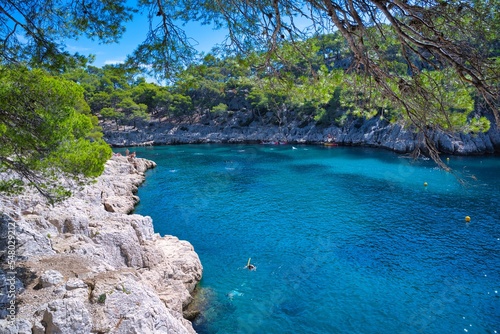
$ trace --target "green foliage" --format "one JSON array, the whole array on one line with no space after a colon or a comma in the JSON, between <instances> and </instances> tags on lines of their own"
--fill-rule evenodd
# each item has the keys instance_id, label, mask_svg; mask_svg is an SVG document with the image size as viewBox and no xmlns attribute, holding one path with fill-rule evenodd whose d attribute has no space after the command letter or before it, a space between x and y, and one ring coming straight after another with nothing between
<instances>
[{"instance_id":1,"label":"green foliage","mask_svg":"<svg viewBox=\"0 0 500 334\"><path fill-rule=\"evenodd\" d=\"M480 113L492 113L500 124L499 104L500 48L498 36L500 17L497 1L382 2L373 0L334 1L326 6L316 1L252 2L206 2L188 1L169 3L141 0L136 5L149 14L151 26L146 39L127 60L127 66L106 66L99 68L86 65L93 58L67 52L60 41L83 35L104 43L117 41L124 33L124 25L137 10L127 6L125 0L112 1L86 0L80 1L7 1L0 5L0 40L0 173L0 190L11 192L22 190L23 184L31 184L51 200L67 196L70 191L56 182L61 176L97 176L102 172L104 161L112 154L97 124L97 117L128 125L156 118L188 116L209 110L215 112L225 111L229 106L240 105L260 115L273 115L273 121L281 126L293 118L313 119L320 124L343 123L350 117L370 118L375 116L412 125L422 131L432 128L469 133L485 132L490 128L489 120ZM177 21L195 20L229 29L231 42L220 59L215 52L193 62L195 52ZM170 86L161 87L136 76L141 70L169 80ZM313 24L305 28L295 20L298 14ZM21 67L8 67L8 64L26 64L31 70ZM37 68L42 68L62 77L53 77ZM20 179L10 177L13 171Z\"/></svg>"},{"instance_id":2,"label":"green foliage","mask_svg":"<svg viewBox=\"0 0 500 334\"><path fill-rule=\"evenodd\" d=\"M158 107L161 102L166 100L165 96L167 92L159 86L151 83L141 82L141 83L131 88L131 97L134 102L138 104L142 104L147 106L147 112L153 113Z\"/></svg>"},{"instance_id":3,"label":"green foliage","mask_svg":"<svg viewBox=\"0 0 500 334\"><path fill-rule=\"evenodd\" d=\"M287 110L291 104L290 97L287 93L287 87L290 87L290 82L273 80L271 77L270 79L260 81L250 92L248 96L249 101L252 107L259 112L269 112L269 111L277 113L284 110Z\"/></svg>"},{"instance_id":4,"label":"green foliage","mask_svg":"<svg viewBox=\"0 0 500 334\"><path fill-rule=\"evenodd\" d=\"M43 66L59 73L87 65L87 58L77 54L72 55L65 51L61 41L83 35L104 43L115 42L123 35L125 22L130 21L137 10L148 14L150 22L145 41L139 45L127 61L128 73L122 65L105 70L106 76L100 78L97 90L109 94L118 89L128 90L132 84L127 75L141 70L169 80L177 85L172 92L190 97L195 107L206 111L226 100L225 91L238 83L238 78L251 77L260 80L272 74L288 76L314 78L317 71L324 65L330 70L340 68L371 76L378 81L390 81L397 77L418 76L421 70L445 70L451 68L474 87L498 118L498 66L494 63L500 52L498 35L500 20L497 0L454 1L392 1L382 4L375 0L336 1L325 3L315 1L251 2L230 1L220 2L188 0L176 3L140 0L132 9L125 0L111 1L88 0L84 1L7 1L1 5L0 20L4 23L0 29L1 48L0 63L28 63L33 67ZM213 54L205 55L196 65L193 61L197 55L191 44L191 40L178 24L195 21L229 30L227 44L214 50L226 55L221 60ZM115 108L114 103L109 101L98 106L91 100L94 95L85 78L74 76L84 84L89 96L89 103L96 115L103 108ZM154 103L146 96L132 97L135 103L148 105L148 113L163 112L167 108L149 109ZM396 92L388 90L392 85L385 83L376 88L390 95ZM314 105L316 101L306 101L305 105ZM100 102L106 102L105 96L99 96ZM354 113L366 113L355 109Z\"/></svg>"},{"instance_id":5,"label":"green foliage","mask_svg":"<svg viewBox=\"0 0 500 334\"><path fill-rule=\"evenodd\" d=\"M100 304L104 304L106 300L107 295L105 294L107 293L103 293L98 297L97 302Z\"/></svg>"},{"instance_id":6,"label":"green foliage","mask_svg":"<svg viewBox=\"0 0 500 334\"><path fill-rule=\"evenodd\" d=\"M149 120L149 115L147 112L148 107L144 104L138 104L130 97L125 97L115 106L125 114L127 119L133 122L135 127L135 122L138 120Z\"/></svg>"},{"instance_id":7,"label":"green foliage","mask_svg":"<svg viewBox=\"0 0 500 334\"><path fill-rule=\"evenodd\" d=\"M166 116L180 116L193 111L193 104L190 96L180 93L179 85L174 88L160 86L156 84L146 82L143 77L135 78L136 72L127 70L120 66L112 66L108 65L102 68L87 67L85 71L77 70L66 73L66 77L76 82L85 89L85 97L91 108L91 112L103 119L112 120L118 125L134 125L138 122L148 121L152 115L158 118Z\"/></svg>"},{"instance_id":8,"label":"green foliage","mask_svg":"<svg viewBox=\"0 0 500 334\"><path fill-rule=\"evenodd\" d=\"M346 114L340 102L340 96L342 89L339 84L334 90L330 100L323 109L322 107L316 111L316 116L313 118L320 124L329 124L336 123L342 125L341 117ZM311 106L313 112L317 109L313 107L315 106Z\"/></svg>"},{"instance_id":9,"label":"green foliage","mask_svg":"<svg viewBox=\"0 0 500 334\"><path fill-rule=\"evenodd\" d=\"M114 121L118 123L118 120L122 119L125 115L122 113L113 108L106 107L101 109L100 114L103 118L109 119L113 119Z\"/></svg>"},{"instance_id":10,"label":"green foliage","mask_svg":"<svg viewBox=\"0 0 500 334\"><path fill-rule=\"evenodd\" d=\"M82 176L93 177L100 175L104 168L104 163L111 155L111 149L102 139L95 117L90 115L88 106L83 97L83 89L72 82L51 76L40 70L31 70L21 67L2 67L0 78L0 121L2 132L0 139L0 172L16 173L24 183L34 186L51 201L68 195L68 190L60 187L58 180L62 175L78 179ZM15 183L9 190L19 188L19 184Z\"/></svg>"},{"instance_id":11,"label":"green foliage","mask_svg":"<svg viewBox=\"0 0 500 334\"><path fill-rule=\"evenodd\" d=\"M407 117L415 117L421 119L428 126L442 129L446 131L455 132L473 132L481 129L485 130L489 129L489 121L484 118L474 118L470 119L470 115L474 110L474 101L473 90L471 86L464 83L455 72L447 69L440 71L422 71L419 75L411 77L407 77L404 81L392 84L397 99L395 103L398 108L408 111L400 115Z\"/></svg>"},{"instance_id":12,"label":"green foliage","mask_svg":"<svg viewBox=\"0 0 500 334\"><path fill-rule=\"evenodd\" d=\"M17 179L11 179L9 180L0 180L0 193L20 194L22 192L24 188L24 184L21 180Z\"/></svg>"},{"instance_id":13,"label":"green foliage","mask_svg":"<svg viewBox=\"0 0 500 334\"><path fill-rule=\"evenodd\" d=\"M231 73L232 67L224 65L232 62L225 62L218 59L214 56L210 54L204 57L200 64L194 64L188 67L178 75L178 79L173 90L178 94L189 96L192 102L201 110L210 109L219 104L224 102L227 82L237 73Z\"/></svg>"},{"instance_id":14,"label":"green foliage","mask_svg":"<svg viewBox=\"0 0 500 334\"><path fill-rule=\"evenodd\" d=\"M210 111L213 113L219 113L226 112L228 110L228 106L226 104L222 103L221 103L218 105L213 107Z\"/></svg>"},{"instance_id":15,"label":"green foliage","mask_svg":"<svg viewBox=\"0 0 500 334\"><path fill-rule=\"evenodd\" d=\"M361 118L369 119L375 116L387 114L394 110L395 106L392 100L384 94L384 92L374 85L373 77L361 75L353 74L345 77L344 78L339 96L339 100L340 104L348 114Z\"/></svg>"},{"instance_id":16,"label":"green foliage","mask_svg":"<svg viewBox=\"0 0 500 334\"><path fill-rule=\"evenodd\" d=\"M193 105L191 97L176 93L172 95L172 99L170 105L169 103L168 108L174 115L178 115L187 114L193 110Z\"/></svg>"}]
</instances>

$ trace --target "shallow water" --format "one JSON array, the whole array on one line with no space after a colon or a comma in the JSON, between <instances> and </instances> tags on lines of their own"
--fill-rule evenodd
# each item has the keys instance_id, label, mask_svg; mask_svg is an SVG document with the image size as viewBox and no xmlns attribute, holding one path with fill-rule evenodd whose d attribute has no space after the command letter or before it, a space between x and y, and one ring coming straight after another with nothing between
<instances>
[{"instance_id":1,"label":"shallow water","mask_svg":"<svg viewBox=\"0 0 500 334\"><path fill-rule=\"evenodd\" d=\"M449 163L456 175L437 169L432 161L414 161L384 150L342 147L249 145L185 145L134 149L139 157L155 160L159 167L148 172L146 181L138 193L141 200L135 212L153 217L156 232L174 235L192 242L204 266L204 275L200 285L210 304L194 322L195 329L200 333L500 333L500 157L450 157ZM255 272L244 269L249 257L256 268ZM471 216L471 223L464 222L465 216ZM457 177L467 182L463 186Z\"/></svg>"}]
</instances>

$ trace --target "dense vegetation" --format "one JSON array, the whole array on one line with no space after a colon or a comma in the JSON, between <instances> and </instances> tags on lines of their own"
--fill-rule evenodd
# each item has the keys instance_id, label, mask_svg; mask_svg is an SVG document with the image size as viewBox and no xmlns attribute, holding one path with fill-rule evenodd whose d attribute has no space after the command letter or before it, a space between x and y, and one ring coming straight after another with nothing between
<instances>
[{"instance_id":1,"label":"dense vegetation","mask_svg":"<svg viewBox=\"0 0 500 334\"><path fill-rule=\"evenodd\" d=\"M117 123L137 126L137 122L147 121L152 117L163 120L209 112L216 113L242 108L257 115L272 113L277 123L295 119L327 125L333 123L342 124L348 116L368 118L378 116L392 121L412 125L401 104L396 100L386 97L381 88L366 81L366 77L350 70L353 64L353 55L341 35L337 33L309 39L303 42L281 44L274 58L269 59L267 54L254 52L246 57L233 57L219 58L211 54L204 56L200 62L189 66L180 72L172 84L163 86L148 82L136 72L128 70L122 65L97 68L91 66L65 73L64 77L80 84L85 90L86 98L94 114ZM421 69L420 87L434 92L431 100L416 96L410 103L421 109L429 112L424 116L428 125L455 132L475 133L489 130L489 121L481 115L480 99L470 85L463 84L452 70L446 68L441 70ZM380 49L385 49L388 57L393 59L391 66L404 79L404 61L392 43L379 44ZM400 92L399 82L390 82L396 92Z\"/></svg>"},{"instance_id":2,"label":"dense vegetation","mask_svg":"<svg viewBox=\"0 0 500 334\"><path fill-rule=\"evenodd\" d=\"M0 73L0 171L15 171L21 179L10 173L0 180L0 190L17 191L22 190L25 182L34 186L52 202L68 195L68 187L61 187L60 179L64 176L69 176L78 181L83 177L99 176L103 170L103 164L111 155L111 149L102 139L102 134L97 126L97 117L90 115L90 110L84 99L82 87L70 81L49 75L42 70L29 70L24 67L2 67Z\"/></svg>"},{"instance_id":3,"label":"dense vegetation","mask_svg":"<svg viewBox=\"0 0 500 334\"><path fill-rule=\"evenodd\" d=\"M0 0L0 98L0 172L5 172L0 187L9 191L22 184L10 178L11 171L21 176L24 182L35 186L50 199L57 198L61 192L51 186L55 177L61 173L79 179L81 175L98 175L111 152L101 140L95 116L116 120L117 124L136 124L150 118L189 117L197 113L225 111L234 107L234 100L256 114L273 113L278 124L294 118L327 124L331 122L342 123L347 115L370 117L376 115L406 124L423 133L431 157L439 163L439 155L428 133L437 128L449 131L477 132L487 130L490 124L482 115L490 112L500 125L500 48L498 36L500 29L500 5L497 0L345 0L310 0L230 1L187 0L179 2L138 0L135 8L124 0L104 1L100 0L24 1ZM93 58L67 52L62 41L83 35L104 43L115 42L121 38L125 24L138 10L146 13L151 23L145 41L139 45L123 66L92 67L87 64ZM228 30L228 40L213 53L199 60L179 22L193 20ZM162 86L149 83L139 75L142 70L169 84Z\"/></svg>"}]
</instances>

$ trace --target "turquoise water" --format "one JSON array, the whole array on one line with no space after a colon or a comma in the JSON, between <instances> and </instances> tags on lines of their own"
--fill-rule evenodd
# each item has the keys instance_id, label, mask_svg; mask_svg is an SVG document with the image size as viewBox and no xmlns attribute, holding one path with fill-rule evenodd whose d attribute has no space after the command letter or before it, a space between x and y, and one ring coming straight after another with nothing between
<instances>
[{"instance_id":1,"label":"turquoise water","mask_svg":"<svg viewBox=\"0 0 500 334\"><path fill-rule=\"evenodd\" d=\"M137 195L142 199L135 212L153 217L156 232L174 235L192 242L204 266L204 276L199 286L209 303L193 324L200 333L500 333L500 157L451 157L449 163L457 176L437 169L432 161L413 161L384 150L342 147L242 145L187 145L135 149L139 157L155 160L159 167L147 173L147 179ZM244 269L249 257L258 269L251 271ZM465 216L471 216L471 223L464 222Z\"/></svg>"}]
</instances>

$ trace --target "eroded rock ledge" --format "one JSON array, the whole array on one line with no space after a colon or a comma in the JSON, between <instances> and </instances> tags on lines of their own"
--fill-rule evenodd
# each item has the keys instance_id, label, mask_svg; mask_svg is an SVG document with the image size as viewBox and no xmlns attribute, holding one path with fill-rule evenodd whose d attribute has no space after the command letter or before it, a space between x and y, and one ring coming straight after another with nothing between
<instances>
[{"instance_id":1,"label":"eroded rock ledge","mask_svg":"<svg viewBox=\"0 0 500 334\"><path fill-rule=\"evenodd\" d=\"M183 311L192 299L191 294L202 275L201 263L191 244L172 236L161 236L153 232L152 218L130 213L139 199L135 195L137 188L144 180L144 171L155 166L154 162L139 158L131 159L115 155L106 165L105 171L95 184L86 187L64 202L51 207L46 206L35 193L13 198L0 198L0 251L6 250L9 221L11 227L15 224L16 246L16 274L9 273L9 269L6 265L7 252L0 253L4 269L0 274L0 287L4 295L0 301L0 333L7 333L170 333L195 333L190 322L183 317ZM15 275L17 290L15 300L17 311L15 318L9 317L7 292L12 285L7 280Z\"/></svg>"}]
</instances>

